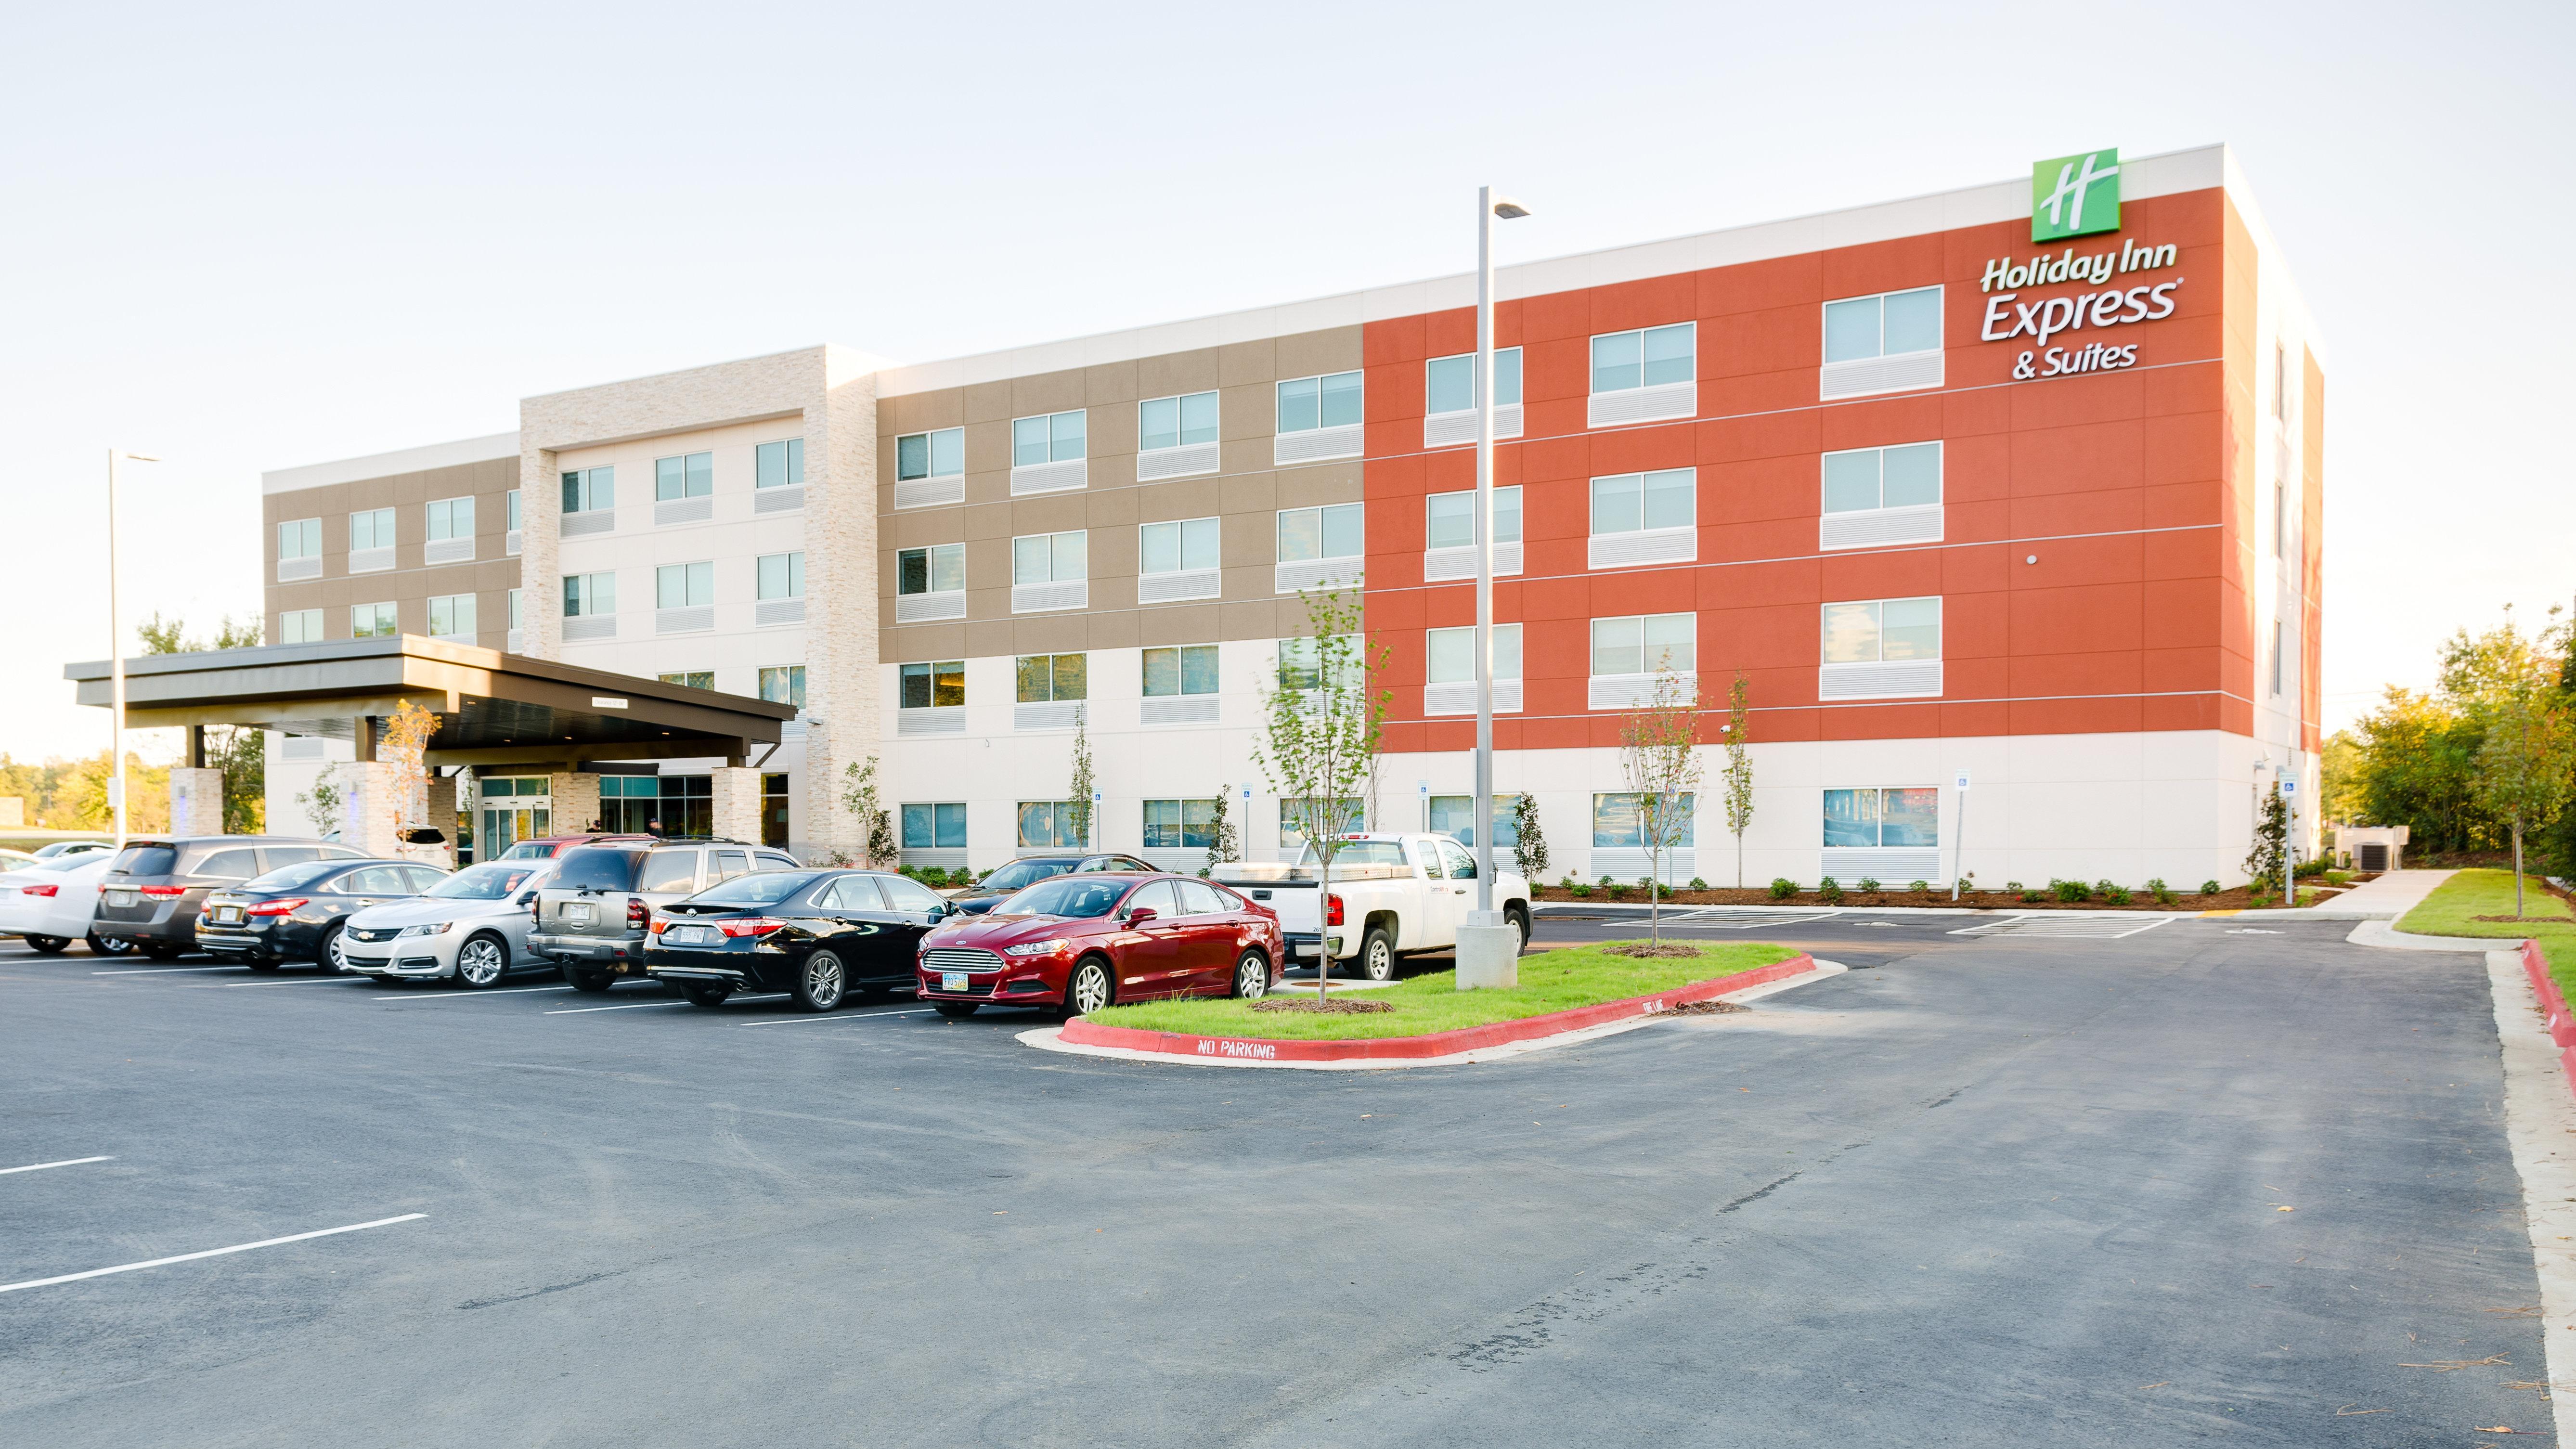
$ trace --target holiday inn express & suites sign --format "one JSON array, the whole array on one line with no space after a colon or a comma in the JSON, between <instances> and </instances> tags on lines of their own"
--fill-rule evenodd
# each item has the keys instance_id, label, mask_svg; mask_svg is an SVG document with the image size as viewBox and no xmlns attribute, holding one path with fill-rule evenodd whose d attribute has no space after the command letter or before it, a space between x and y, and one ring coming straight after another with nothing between
<instances>
[{"instance_id":1,"label":"holiday inn express & suites sign","mask_svg":"<svg viewBox=\"0 0 2576 1449\"><path fill-rule=\"evenodd\" d=\"M2029 348L2018 355L2011 376L2024 380L2125 369L2137 363L2138 344L2097 339L2052 346L2054 337L2164 318L2177 310L2173 294L2184 278L2142 278L2136 285L2110 285L2115 278L2170 269L2178 260L2178 247L2123 239L2118 246L2086 250L2070 245L2028 256L1989 259L1979 281L1986 300L1979 340L1994 343L2029 337ZM2032 175L2032 240L2045 243L2115 231L2121 226L2118 152L2115 147L2035 162ZM2025 297L2028 290L2067 284L2098 289L2045 297Z\"/></svg>"},{"instance_id":2,"label":"holiday inn express & suites sign","mask_svg":"<svg viewBox=\"0 0 2576 1449\"><path fill-rule=\"evenodd\" d=\"M2032 179L2032 242L2041 243L2117 230L2120 225L2120 190L2117 147L2035 162Z\"/></svg>"}]
</instances>

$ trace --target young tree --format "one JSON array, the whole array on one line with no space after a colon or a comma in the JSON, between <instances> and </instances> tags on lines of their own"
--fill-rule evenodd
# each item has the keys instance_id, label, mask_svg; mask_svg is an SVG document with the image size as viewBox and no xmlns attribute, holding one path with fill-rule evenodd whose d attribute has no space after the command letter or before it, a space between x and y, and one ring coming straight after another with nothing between
<instances>
[{"instance_id":1,"label":"young tree","mask_svg":"<svg viewBox=\"0 0 2576 1449\"><path fill-rule=\"evenodd\" d=\"M1229 784L1220 782L1214 803L1210 826L1210 840L1207 859L1200 873L1204 875L1210 874L1217 865L1236 860L1240 854L1236 829L1229 816Z\"/></svg>"},{"instance_id":2,"label":"young tree","mask_svg":"<svg viewBox=\"0 0 2576 1449\"><path fill-rule=\"evenodd\" d=\"M427 819L427 771L424 761L426 746L439 727L439 715L407 699L381 725L378 736L377 758L389 766L396 826L418 826Z\"/></svg>"},{"instance_id":3,"label":"young tree","mask_svg":"<svg viewBox=\"0 0 2576 1449\"><path fill-rule=\"evenodd\" d=\"M2257 893L2265 892L2282 877L2288 861L2289 841L2287 798L2274 786L2258 802L2258 817L2251 849L2243 866L2249 874L2251 888ZM2288 903L2295 905L2295 897Z\"/></svg>"},{"instance_id":4,"label":"young tree","mask_svg":"<svg viewBox=\"0 0 2576 1449\"><path fill-rule=\"evenodd\" d=\"M863 840L861 866L874 869L899 859L900 849L892 825L890 812L882 803L876 777L879 760L870 755L863 761L852 761L845 766L842 805L861 824Z\"/></svg>"},{"instance_id":5,"label":"young tree","mask_svg":"<svg viewBox=\"0 0 2576 1449\"><path fill-rule=\"evenodd\" d=\"M1620 760L1626 785L1636 798L1640 831L1650 858L1650 937L1660 945L1660 900L1664 890L1662 861L1690 826L1695 791L1702 777L1696 749L1697 688L1672 670L1668 662L1658 667L1650 700L1622 718Z\"/></svg>"},{"instance_id":6,"label":"young tree","mask_svg":"<svg viewBox=\"0 0 2576 1449\"><path fill-rule=\"evenodd\" d=\"M1074 837L1077 848L1092 849L1093 799L1096 790L1096 779L1093 758L1087 739L1086 709L1076 706L1077 732L1072 746L1070 788L1066 823Z\"/></svg>"},{"instance_id":7,"label":"young tree","mask_svg":"<svg viewBox=\"0 0 2576 1449\"><path fill-rule=\"evenodd\" d=\"M1534 795L1525 791L1514 798L1513 817L1515 835L1514 854L1516 869L1525 881L1535 886L1548 868L1550 860Z\"/></svg>"},{"instance_id":8,"label":"young tree","mask_svg":"<svg viewBox=\"0 0 2576 1449\"><path fill-rule=\"evenodd\" d=\"M1254 759L1281 800L1282 821L1305 837L1319 867L1319 907L1330 900L1332 861L1350 827L1346 802L1372 775L1389 695L1373 687L1389 652L1381 645L1372 650L1362 635L1363 611L1357 592L1299 593L1306 610L1306 632L1283 643L1281 667L1263 689L1264 724L1253 745ZM1331 960L1328 934L1319 959L1318 999L1323 1000Z\"/></svg>"},{"instance_id":9,"label":"young tree","mask_svg":"<svg viewBox=\"0 0 2576 1449\"><path fill-rule=\"evenodd\" d=\"M326 766L317 776L310 792L299 792L294 798L298 808L304 811L317 836L327 836L341 824L342 798L334 774L335 766Z\"/></svg>"},{"instance_id":10,"label":"young tree","mask_svg":"<svg viewBox=\"0 0 2576 1449\"><path fill-rule=\"evenodd\" d=\"M2571 771L2576 771L2576 736L2557 685L2558 661L2534 656L2502 662L2479 679L2471 710L2484 731L2471 784L2479 803L2508 825L2514 855L2516 919L2525 918L2523 842L2526 830L2553 820L2566 806L2571 792Z\"/></svg>"},{"instance_id":11,"label":"young tree","mask_svg":"<svg viewBox=\"0 0 2576 1449\"><path fill-rule=\"evenodd\" d=\"M1724 727L1727 763L1722 773L1725 822L1737 845L1736 888L1743 888L1743 838L1754 812L1754 780L1749 755L1749 688L1746 675L1738 670L1730 686L1728 719Z\"/></svg>"}]
</instances>

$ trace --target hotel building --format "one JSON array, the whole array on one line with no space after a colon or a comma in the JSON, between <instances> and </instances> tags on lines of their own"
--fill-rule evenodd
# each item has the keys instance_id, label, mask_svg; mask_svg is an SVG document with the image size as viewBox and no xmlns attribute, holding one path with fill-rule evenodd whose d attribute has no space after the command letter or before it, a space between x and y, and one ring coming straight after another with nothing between
<instances>
[{"instance_id":1,"label":"hotel building","mask_svg":"<svg viewBox=\"0 0 2576 1449\"><path fill-rule=\"evenodd\" d=\"M2114 159L2040 177L1503 268L1496 312L1497 795L1533 795L1556 876L1638 878L1646 869L1619 762L1620 723L1665 667L1696 682L1706 713L1702 807L1672 878L1852 881L2239 880L2262 796L2285 776L2316 792L2323 416L2321 350L2288 269L2227 149ZM266 474L269 636L280 643L408 632L802 706L782 746L764 760L568 761L559 772L458 779L478 842L588 824L704 829L712 772L758 769L768 837L819 856L858 848L846 773L871 758L909 862L980 867L1070 840L1065 798L1078 723L1097 762L1094 845L1195 869L1219 798L1253 860L1294 849L1252 753L1267 686L1295 669L1303 590L1357 587L1389 697L1380 771L1359 813L1375 827L1471 833L1475 283L1456 276L945 361L898 364L830 345L522 400L516 432ZM1738 843L1719 808L1726 695L1739 676L1748 692L1755 810ZM273 735L269 806L279 822L343 742Z\"/></svg>"}]
</instances>

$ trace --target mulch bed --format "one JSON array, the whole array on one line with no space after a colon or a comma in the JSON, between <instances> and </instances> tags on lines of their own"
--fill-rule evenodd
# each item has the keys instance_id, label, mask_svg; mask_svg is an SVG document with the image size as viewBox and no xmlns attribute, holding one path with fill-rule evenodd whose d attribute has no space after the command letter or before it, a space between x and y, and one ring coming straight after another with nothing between
<instances>
[{"instance_id":1,"label":"mulch bed","mask_svg":"<svg viewBox=\"0 0 2576 1449\"><path fill-rule=\"evenodd\" d=\"M1646 943L1620 943L1602 947L1604 953L1623 957L1659 959L1668 958L1695 958L1702 954L1699 947L1673 943L1662 944Z\"/></svg>"},{"instance_id":2,"label":"mulch bed","mask_svg":"<svg viewBox=\"0 0 2576 1449\"><path fill-rule=\"evenodd\" d=\"M1710 1015L1751 1010L1748 1006L1738 1003L1716 998L1679 1004L1658 1015Z\"/></svg>"},{"instance_id":3,"label":"mulch bed","mask_svg":"<svg viewBox=\"0 0 2576 1449\"><path fill-rule=\"evenodd\" d=\"M1895 907L1965 907L2022 912L2057 910L2103 910L2126 909L2154 912L2256 909L2252 890L2242 886L2212 895L2177 889L2173 903L2161 906L2152 897L2138 891L2126 908L2096 898L2080 902L2061 902L2052 893L2033 903L2001 890L1967 890L1954 904L1947 889L1921 893L1903 889L1863 892L1846 887L1836 905L1842 908ZM1679 890L1664 897L1665 905L1675 907L1718 905L1817 908L1829 905L1815 891L1805 889L1786 899L1774 899L1767 889L1716 888L1703 891ZM1588 897L1578 898L1561 886L1534 887L1534 895L1544 902L1646 904L1644 892L1632 884L1616 888L1616 894L1595 886ZM2376 878L2374 874L2355 874L2346 888ZM2323 885L2321 879L2301 879L2301 890ZM2271 908L2281 908L2276 898Z\"/></svg>"},{"instance_id":4,"label":"mulch bed","mask_svg":"<svg viewBox=\"0 0 2576 1449\"><path fill-rule=\"evenodd\" d=\"M1369 1000L1327 1000L1320 1003L1310 998L1288 997L1267 997L1251 1004L1250 1009L1256 1012L1299 1012L1311 1014L1362 1014L1388 1012L1394 1009L1392 1003Z\"/></svg>"}]
</instances>

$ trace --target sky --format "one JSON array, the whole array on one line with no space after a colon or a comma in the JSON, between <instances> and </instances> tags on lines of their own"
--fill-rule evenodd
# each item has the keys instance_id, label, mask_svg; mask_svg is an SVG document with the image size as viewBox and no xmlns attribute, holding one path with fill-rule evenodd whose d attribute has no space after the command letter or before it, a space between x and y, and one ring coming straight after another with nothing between
<instances>
[{"instance_id":1,"label":"sky","mask_svg":"<svg viewBox=\"0 0 2576 1449\"><path fill-rule=\"evenodd\" d=\"M1468 270L1475 186L1490 179L1535 208L1503 231L1504 260L1534 259L2026 176L2032 159L2110 145L2132 155L2230 142L2319 325L2327 369L2325 687L2330 728L2370 708L2385 684L2426 685L2442 638L2576 594L2566 400L2576 308L2548 249L2576 223L2576 192L2551 170L2576 114L2561 68L2576 46L2576 6L2207 4L1722 6L1626 5L958 6L811 5L23 6L10 13L0 128L0 423L19 460L0 473L9 623L0 630L0 752L25 760L104 749L105 711L75 707L61 664L108 653L104 455L111 445L163 459L127 468L119 532L126 617L176 612L198 633L261 608L258 484L262 471L513 429L521 396L830 341L904 361L945 357Z\"/></svg>"}]
</instances>

